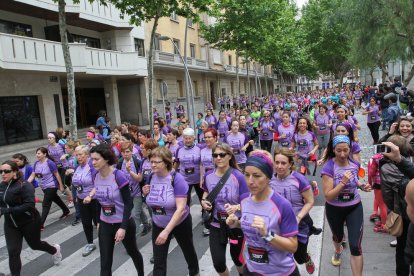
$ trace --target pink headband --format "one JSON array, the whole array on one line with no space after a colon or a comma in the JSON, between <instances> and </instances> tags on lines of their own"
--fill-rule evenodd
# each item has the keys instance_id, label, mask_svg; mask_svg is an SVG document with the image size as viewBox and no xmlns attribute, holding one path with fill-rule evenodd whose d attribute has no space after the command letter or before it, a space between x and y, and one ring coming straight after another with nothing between
<instances>
[{"instance_id":1,"label":"pink headband","mask_svg":"<svg viewBox=\"0 0 414 276\"><path fill-rule=\"evenodd\" d=\"M91 136L89 137L95 138L95 134L93 132L89 131L86 133L86 136Z\"/></svg>"}]
</instances>

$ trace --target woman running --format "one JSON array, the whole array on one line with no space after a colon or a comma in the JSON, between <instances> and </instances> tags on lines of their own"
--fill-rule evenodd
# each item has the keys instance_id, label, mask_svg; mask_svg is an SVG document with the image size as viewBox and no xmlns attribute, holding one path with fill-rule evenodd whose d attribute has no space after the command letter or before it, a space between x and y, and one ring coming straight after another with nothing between
<instances>
[{"instance_id":1,"label":"woman running","mask_svg":"<svg viewBox=\"0 0 414 276\"><path fill-rule=\"evenodd\" d=\"M248 140L248 137L243 133L239 132L239 122L237 121L233 121L231 125L231 132L225 138L224 142L228 144L232 149L238 165L241 170L244 171L245 163L247 159L246 152L246 151L249 146L254 144L254 140Z\"/></svg>"}]
</instances>

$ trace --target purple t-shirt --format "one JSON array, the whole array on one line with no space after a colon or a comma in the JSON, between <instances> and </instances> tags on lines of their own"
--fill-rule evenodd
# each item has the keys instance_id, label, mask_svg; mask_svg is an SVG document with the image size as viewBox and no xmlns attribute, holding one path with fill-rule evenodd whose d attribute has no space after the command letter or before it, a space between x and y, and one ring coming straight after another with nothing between
<instances>
[{"instance_id":1,"label":"purple t-shirt","mask_svg":"<svg viewBox=\"0 0 414 276\"><path fill-rule=\"evenodd\" d=\"M144 158L141 163L141 165L138 172L143 175L143 178L146 184L148 184L147 180L148 180L149 175L152 173L152 169L150 161L149 162L148 158Z\"/></svg>"},{"instance_id":2,"label":"purple t-shirt","mask_svg":"<svg viewBox=\"0 0 414 276\"><path fill-rule=\"evenodd\" d=\"M377 105L373 106L369 105L370 106L367 106L365 110L369 112L367 115L367 123L374 123L381 120L380 116L379 115L379 106Z\"/></svg>"},{"instance_id":3,"label":"purple t-shirt","mask_svg":"<svg viewBox=\"0 0 414 276\"><path fill-rule=\"evenodd\" d=\"M123 159L121 169L125 174L129 181L129 189L131 193L131 197L140 197L141 195L141 191L140 187L139 182L134 179L131 174L127 172L126 166L127 160ZM131 171L136 174L138 173L140 168L136 168L134 162L132 158L130 159L131 165Z\"/></svg>"},{"instance_id":4,"label":"purple t-shirt","mask_svg":"<svg viewBox=\"0 0 414 276\"><path fill-rule=\"evenodd\" d=\"M124 204L120 190L121 189L128 184L128 179L126 175L121 170L114 169L113 173L112 173L106 177L102 177L98 171L94 179L94 183L96 190L96 199L100 202L101 206L100 220L109 223L122 223L123 217L124 208Z\"/></svg>"},{"instance_id":5,"label":"purple t-shirt","mask_svg":"<svg viewBox=\"0 0 414 276\"><path fill-rule=\"evenodd\" d=\"M194 145L191 147L187 147L185 146L178 149L176 156L176 161L179 162L179 170L180 174L184 176L184 178L189 185L192 185L200 183L200 165L201 151L199 147Z\"/></svg>"},{"instance_id":6,"label":"purple t-shirt","mask_svg":"<svg viewBox=\"0 0 414 276\"><path fill-rule=\"evenodd\" d=\"M232 148L237 164L245 164L247 159L246 154L242 149L248 141L248 139L244 133L239 132L236 134L231 133L226 137L224 142L228 144Z\"/></svg>"},{"instance_id":7,"label":"purple t-shirt","mask_svg":"<svg viewBox=\"0 0 414 276\"><path fill-rule=\"evenodd\" d=\"M210 129L211 128L212 128L216 129L216 125L217 121L216 117L213 115L208 115L205 118L205 120L208 124Z\"/></svg>"},{"instance_id":8,"label":"purple t-shirt","mask_svg":"<svg viewBox=\"0 0 414 276\"><path fill-rule=\"evenodd\" d=\"M320 115L315 116L315 120L317 127L318 125L317 135L325 135L330 133L330 130L328 126L326 126L332 122L330 117L328 114L324 114L323 116L319 114Z\"/></svg>"},{"instance_id":9,"label":"purple t-shirt","mask_svg":"<svg viewBox=\"0 0 414 276\"><path fill-rule=\"evenodd\" d=\"M286 134L286 138L281 139L280 137L278 141L278 142L281 147L288 148L291 146L292 140L295 130L295 126L291 124L290 124L287 126L280 124L277 129L278 134L279 138L282 134Z\"/></svg>"},{"instance_id":10,"label":"purple t-shirt","mask_svg":"<svg viewBox=\"0 0 414 276\"><path fill-rule=\"evenodd\" d=\"M92 165L90 159L86 165L81 165L79 164L74 173L72 179L72 184L76 188L77 192L77 197L82 200L88 196L92 190L94 186L93 182L93 178L96 173L96 171Z\"/></svg>"},{"instance_id":11,"label":"purple t-shirt","mask_svg":"<svg viewBox=\"0 0 414 276\"><path fill-rule=\"evenodd\" d=\"M214 202L214 221L210 224L216 228L220 228L219 220L227 220L228 215L224 207L224 205L228 203L232 205L240 204L240 196L248 192L246 181L244 175L238 170L234 169L224 185L217 196ZM216 176L216 170L209 172L204 176L203 190L210 193L217 185L221 178L221 176ZM237 211L235 216L240 217L241 213Z\"/></svg>"},{"instance_id":12,"label":"purple t-shirt","mask_svg":"<svg viewBox=\"0 0 414 276\"><path fill-rule=\"evenodd\" d=\"M259 123L259 127L261 128L260 135L260 140L273 140L273 133L276 128L275 123L269 120L270 121L266 121L264 120ZM271 127L274 130L270 130Z\"/></svg>"},{"instance_id":13,"label":"purple t-shirt","mask_svg":"<svg viewBox=\"0 0 414 276\"><path fill-rule=\"evenodd\" d=\"M163 228L167 226L176 210L176 198L187 198L188 186L183 176L178 173L175 174L174 185L172 185L172 176L170 173L167 177L162 177L155 174L152 175L150 186L150 191L146 198L146 202L148 206L152 209L152 217L153 221L158 227ZM187 217L189 213L189 206L186 204L184 213L180 219L179 224L183 222Z\"/></svg>"},{"instance_id":14,"label":"purple t-shirt","mask_svg":"<svg viewBox=\"0 0 414 276\"><path fill-rule=\"evenodd\" d=\"M206 147L201 150L201 163L203 166L203 174L204 176L206 172L213 170L215 166L214 163L212 155L212 149Z\"/></svg>"},{"instance_id":15,"label":"purple t-shirt","mask_svg":"<svg viewBox=\"0 0 414 276\"><path fill-rule=\"evenodd\" d=\"M172 154L172 156L175 156L177 151L180 146L179 146L178 142L174 145L173 146L170 142L167 147L170 151Z\"/></svg>"},{"instance_id":16,"label":"purple t-shirt","mask_svg":"<svg viewBox=\"0 0 414 276\"><path fill-rule=\"evenodd\" d=\"M290 175L283 179L278 178L277 176L273 176L270 182L270 184L273 190L285 198L291 203L293 210L296 215L301 211L305 203L303 198L302 193L310 189L309 181L306 177L295 171L293 171ZM299 225L299 229L298 238L301 243L305 243L308 239L308 235L309 231L308 224L303 221L301 221Z\"/></svg>"},{"instance_id":17,"label":"purple t-shirt","mask_svg":"<svg viewBox=\"0 0 414 276\"><path fill-rule=\"evenodd\" d=\"M219 142L223 142L226 136L228 131L229 131L229 125L227 121L227 120L223 121L218 121L217 126L219 141Z\"/></svg>"},{"instance_id":18,"label":"purple t-shirt","mask_svg":"<svg viewBox=\"0 0 414 276\"><path fill-rule=\"evenodd\" d=\"M52 160L46 159L46 161L42 163L39 161L34 162L33 170L35 174L37 181L38 182L41 189L44 190L48 188L56 188L58 187L58 183L56 177L53 175L58 171L56 165Z\"/></svg>"},{"instance_id":19,"label":"purple t-shirt","mask_svg":"<svg viewBox=\"0 0 414 276\"><path fill-rule=\"evenodd\" d=\"M333 179L333 189L339 184L343 177L343 174L348 170L352 172L352 177L346 186L338 196L337 198L331 201L326 200L330 204L336 206L351 206L360 203L361 199L357 189L358 181L358 172L360 167L359 163L353 160L349 160L349 165L343 167L339 166L335 163L333 159L329 159L323 167L321 172L321 176L325 175Z\"/></svg>"},{"instance_id":20,"label":"purple t-shirt","mask_svg":"<svg viewBox=\"0 0 414 276\"><path fill-rule=\"evenodd\" d=\"M352 146L351 150L352 154L356 154L362 151L361 150L361 149L358 143L356 142L352 142Z\"/></svg>"},{"instance_id":21,"label":"purple t-shirt","mask_svg":"<svg viewBox=\"0 0 414 276\"><path fill-rule=\"evenodd\" d=\"M293 237L298 235L298 225L291 205L288 200L273 191L266 200L261 202L256 202L252 200L251 195L247 193L241 196L241 208L242 212L240 221L241 227L245 237L245 247L248 249L244 251L244 255L247 267L249 271L257 273L261 275L272 276L289 275L294 271L296 266L293 254L286 251L279 250L263 239L259 231L251 226L255 216L259 216L263 218L267 229L272 233L285 237Z\"/></svg>"},{"instance_id":22,"label":"purple t-shirt","mask_svg":"<svg viewBox=\"0 0 414 276\"><path fill-rule=\"evenodd\" d=\"M293 139L297 148L297 152L299 156L305 158L309 157L309 153L314 147L314 140L316 140L316 137L314 133L310 131L306 131L305 135L300 133L300 132L294 134Z\"/></svg>"},{"instance_id":23,"label":"purple t-shirt","mask_svg":"<svg viewBox=\"0 0 414 276\"><path fill-rule=\"evenodd\" d=\"M61 156L65 154L64 145L58 144L57 144L54 146L53 146L49 144L48 147L48 152L50 157L56 164L59 167L67 168L68 167L68 163L66 159L62 160L60 160Z\"/></svg>"}]
</instances>

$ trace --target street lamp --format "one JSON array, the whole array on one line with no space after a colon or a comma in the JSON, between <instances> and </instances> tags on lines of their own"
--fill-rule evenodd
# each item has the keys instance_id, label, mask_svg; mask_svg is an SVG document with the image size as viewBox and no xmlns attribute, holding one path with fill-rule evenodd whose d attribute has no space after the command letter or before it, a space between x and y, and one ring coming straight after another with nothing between
<instances>
[{"instance_id":1,"label":"street lamp","mask_svg":"<svg viewBox=\"0 0 414 276\"><path fill-rule=\"evenodd\" d=\"M158 39L164 41L170 40L171 41L179 56L183 63L186 75L187 80L189 80L189 86L188 86L187 86L186 95L187 111L189 112L189 115L192 120L192 125L194 130L196 131L196 120L194 112L194 98L192 82L189 72L187 64L187 60L184 59L179 48L171 37L167 36L159 36ZM192 101L192 109L190 106L190 98ZM189 92L188 87L191 88Z\"/></svg>"}]
</instances>

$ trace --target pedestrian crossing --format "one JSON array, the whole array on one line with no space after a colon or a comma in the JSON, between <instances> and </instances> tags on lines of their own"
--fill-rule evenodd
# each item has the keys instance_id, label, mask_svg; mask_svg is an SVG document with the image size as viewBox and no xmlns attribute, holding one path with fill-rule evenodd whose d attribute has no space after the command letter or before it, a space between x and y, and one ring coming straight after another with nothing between
<instances>
[{"instance_id":1,"label":"pedestrian crossing","mask_svg":"<svg viewBox=\"0 0 414 276\"><path fill-rule=\"evenodd\" d=\"M24 241L21 256L23 266L21 275L40 275L44 276L69 275L86 276L99 275L100 268L99 247L95 230L94 233L94 242L98 248L86 257L82 257L83 248L86 244L86 240L81 223L71 227L74 214L65 220L59 220L60 209L50 214L45 224L46 228L42 233L42 239L51 244L59 243L62 249L63 259L60 265L54 266L50 255L41 251L31 250ZM193 223L193 236L200 267L200 275L217 275L212 264L208 237L203 237L201 219L201 208L194 195L194 202L198 203L191 206L191 212ZM114 251L113 270L113 276L120 276L137 275L132 261L126 252L122 244L117 244ZM183 255L175 239L170 242L168 262L168 275L187 275L188 269ZM144 267L145 275L152 275L153 266L150 262L152 251L151 234L137 238L137 243L144 260ZM317 268L314 275L318 275L322 244L322 235L311 237L308 248ZM0 272L9 274L8 258L4 234L0 239ZM323 227L324 217L324 206L316 206L310 211L316 227ZM231 259L229 250L226 251L226 263L232 275L239 275ZM307 275L304 265L300 266L301 275Z\"/></svg>"}]
</instances>

